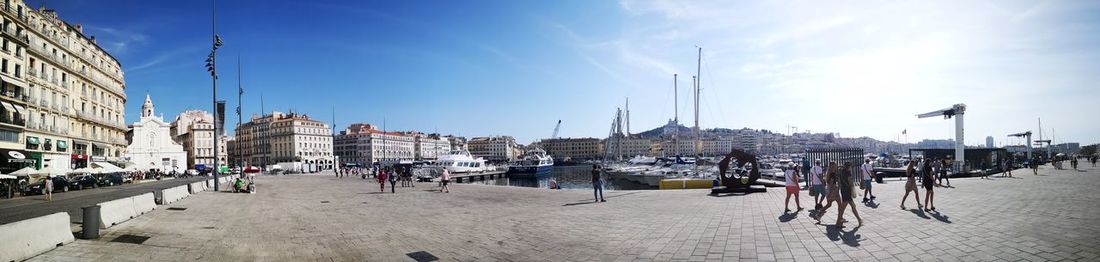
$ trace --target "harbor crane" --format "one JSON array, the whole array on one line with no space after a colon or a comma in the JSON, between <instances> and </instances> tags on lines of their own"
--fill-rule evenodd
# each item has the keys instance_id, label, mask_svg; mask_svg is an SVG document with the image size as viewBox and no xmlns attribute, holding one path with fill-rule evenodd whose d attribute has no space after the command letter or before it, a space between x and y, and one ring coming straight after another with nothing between
<instances>
[{"instance_id":1,"label":"harbor crane","mask_svg":"<svg viewBox=\"0 0 1100 262\"><path fill-rule=\"evenodd\" d=\"M965 147L964 140L964 118L963 116L966 109L966 104L956 104L951 107L926 113L917 115L918 118L925 118L939 116L943 116L944 119L955 118L955 131L956 135L955 144L955 156L954 167L957 172L964 172L965 162L964 151Z\"/></svg>"},{"instance_id":2,"label":"harbor crane","mask_svg":"<svg viewBox=\"0 0 1100 262\"><path fill-rule=\"evenodd\" d=\"M554 129L552 134L551 139L555 139L558 138L558 134L560 129L560 126L562 121L560 120L559 119Z\"/></svg>"},{"instance_id":3,"label":"harbor crane","mask_svg":"<svg viewBox=\"0 0 1100 262\"><path fill-rule=\"evenodd\" d=\"M1013 134L1010 134L1007 136L1012 137L1023 137L1027 140L1025 140L1025 144L1027 144L1027 153L1026 158L1029 162L1032 158L1032 143L1031 139L1032 135L1032 133L1029 129L1029 131Z\"/></svg>"}]
</instances>

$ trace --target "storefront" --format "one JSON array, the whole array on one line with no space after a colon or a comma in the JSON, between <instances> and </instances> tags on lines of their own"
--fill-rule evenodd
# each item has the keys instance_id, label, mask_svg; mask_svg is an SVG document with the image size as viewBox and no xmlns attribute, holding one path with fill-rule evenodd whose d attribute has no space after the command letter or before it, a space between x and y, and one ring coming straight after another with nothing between
<instances>
[{"instance_id":1,"label":"storefront","mask_svg":"<svg viewBox=\"0 0 1100 262\"><path fill-rule=\"evenodd\" d=\"M22 168L30 166L32 167L38 165L38 161L30 157L30 155L27 151L6 149L0 149L0 173L10 173Z\"/></svg>"},{"instance_id":2,"label":"storefront","mask_svg":"<svg viewBox=\"0 0 1100 262\"><path fill-rule=\"evenodd\" d=\"M71 162L70 166L72 169L76 169L88 167L88 156L84 154L72 154L70 158Z\"/></svg>"}]
</instances>

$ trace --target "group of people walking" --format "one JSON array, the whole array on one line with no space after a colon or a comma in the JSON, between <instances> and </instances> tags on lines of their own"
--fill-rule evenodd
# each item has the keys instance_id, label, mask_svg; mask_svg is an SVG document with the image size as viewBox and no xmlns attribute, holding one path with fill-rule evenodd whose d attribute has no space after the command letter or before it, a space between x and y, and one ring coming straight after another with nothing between
<instances>
[{"instance_id":1,"label":"group of people walking","mask_svg":"<svg viewBox=\"0 0 1100 262\"><path fill-rule=\"evenodd\" d=\"M853 184L852 164L848 161L841 166L836 162L829 162L826 168L821 168L821 160L816 160L814 166L810 168L811 194L815 196L815 208L816 214L812 216L818 224L832 206L835 201L837 205L837 217L835 225L843 228L846 221L843 217L846 210L850 209L861 226L863 222L854 203L855 191ZM786 173L787 197L788 202L791 195L795 196L798 210L802 210L798 198L798 182L799 170L798 166L793 164L788 166ZM873 174L861 175L861 181L859 185L864 191L864 202L871 201L874 197L870 193L870 187L866 185L873 179ZM785 212L790 212L785 203Z\"/></svg>"},{"instance_id":2,"label":"group of people walking","mask_svg":"<svg viewBox=\"0 0 1100 262\"><path fill-rule=\"evenodd\" d=\"M850 161L842 164L835 162L829 162L826 167L822 167L822 162L819 158L809 170L810 193L814 198L814 209L816 213L812 216L820 225L821 221L835 202L837 206L837 213L836 226L843 227L845 222L844 215L846 210L850 210L861 226L862 220L855 204L856 193L855 189L856 185L863 191L861 202L871 204L877 198L873 192L873 187L876 177L872 163L868 158L858 167L858 179L853 177L857 172L853 172L853 165ZM930 159L926 161L911 161L906 170L905 192L900 205L901 209L906 210L905 204L911 192L916 200L918 207L927 212L935 211L935 200L934 187L942 186L942 181L946 181L949 188L948 169L949 163L943 159ZM803 210L798 198L800 170L799 166L792 164L787 167L785 171L786 199L784 204L785 212L790 212L789 203L792 195L795 199L797 210ZM918 181L925 191L925 203L920 202Z\"/></svg>"},{"instance_id":3,"label":"group of people walking","mask_svg":"<svg viewBox=\"0 0 1100 262\"><path fill-rule=\"evenodd\" d=\"M906 179L905 190L900 207L903 210L907 210L905 204L910 193L912 192L919 209L923 209L927 212L935 210L934 203L934 189L935 185L933 177L937 170L934 170L930 162L934 161L921 161L919 170L917 161L910 161L906 169ZM925 188L926 194L924 205L922 205L919 196L919 191L917 185L917 176L920 176L921 186Z\"/></svg>"},{"instance_id":4,"label":"group of people walking","mask_svg":"<svg viewBox=\"0 0 1100 262\"><path fill-rule=\"evenodd\" d=\"M380 187L380 192L385 192L386 183L390 183L391 193L396 193L397 181L401 182L401 187L415 187L415 183L413 180L412 170L408 168L399 168L385 167L380 169L375 177ZM449 186L450 174L448 170L443 169L440 178L440 192L449 193Z\"/></svg>"}]
</instances>

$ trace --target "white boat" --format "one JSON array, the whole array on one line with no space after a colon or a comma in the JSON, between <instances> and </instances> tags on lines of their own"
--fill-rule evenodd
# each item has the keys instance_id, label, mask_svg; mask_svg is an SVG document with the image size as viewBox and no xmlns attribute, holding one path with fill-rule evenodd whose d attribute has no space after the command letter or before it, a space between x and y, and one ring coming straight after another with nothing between
<instances>
[{"instance_id":1,"label":"white boat","mask_svg":"<svg viewBox=\"0 0 1100 262\"><path fill-rule=\"evenodd\" d=\"M638 155L634 157L627 161L628 163L636 165L652 165L656 163L657 163L658 159L655 157L650 157Z\"/></svg>"},{"instance_id":2,"label":"white boat","mask_svg":"<svg viewBox=\"0 0 1100 262\"><path fill-rule=\"evenodd\" d=\"M452 174L459 173L464 173L492 171L492 167L486 164L486 160L480 157L474 158L469 152L461 150L453 150L447 154L440 156L436 162L436 166L446 169Z\"/></svg>"},{"instance_id":3,"label":"white boat","mask_svg":"<svg viewBox=\"0 0 1100 262\"><path fill-rule=\"evenodd\" d=\"M511 164L508 168L509 173L537 174L550 172L553 167L555 161L541 149L535 149L527 152L521 156L519 161Z\"/></svg>"}]
</instances>

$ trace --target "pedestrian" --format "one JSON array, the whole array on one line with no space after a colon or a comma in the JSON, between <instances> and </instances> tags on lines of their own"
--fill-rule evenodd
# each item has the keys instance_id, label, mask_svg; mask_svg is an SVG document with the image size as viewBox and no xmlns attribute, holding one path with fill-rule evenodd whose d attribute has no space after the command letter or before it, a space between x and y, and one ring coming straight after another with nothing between
<instances>
[{"instance_id":1,"label":"pedestrian","mask_svg":"<svg viewBox=\"0 0 1100 262\"><path fill-rule=\"evenodd\" d=\"M49 175L46 176L45 185L45 200L49 202L50 201L52 201L52 193L54 190L54 183L52 177Z\"/></svg>"},{"instance_id":2,"label":"pedestrian","mask_svg":"<svg viewBox=\"0 0 1100 262\"><path fill-rule=\"evenodd\" d=\"M823 207L821 203L826 199L827 190L826 192L822 174L823 176L823 169L821 166L821 159L816 159L814 164L810 171L811 174L810 177L812 188L811 190L816 194L814 194L815 200L815 210L819 210Z\"/></svg>"},{"instance_id":3,"label":"pedestrian","mask_svg":"<svg viewBox=\"0 0 1100 262\"><path fill-rule=\"evenodd\" d=\"M1096 167L1096 164L1099 157L1095 155L1091 157L1091 162L1093 167Z\"/></svg>"},{"instance_id":4,"label":"pedestrian","mask_svg":"<svg viewBox=\"0 0 1100 262\"><path fill-rule=\"evenodd\" d=\"M603 196L603 184L601 178L601 172L599 169L598 165L592 165L593 169L591 171L592 179L592 183L594 190L594 196L597 202L606 202Z\"/></svg>"},{"instance_id":5,"label":"pedestrian","mask_svg":"<svg viewBox=\"0 0 1100 262\"><path fill-rule=\"evenodd\" d=\"M386 181L386 177L387 175L384 170L379 170L377 176L376 174L376 179L380 186L380 192L384 192L385 185Z\"/></svg>"},{"instance_id":6,"label":"pedestrian","mask_svg":"<svg viewBox=\"0 0 1100 262\"><path fill-rule=\"evenodd\" d=\"M798 185L798 180L799 172L797 167L792 163L787 165L785 172L786 197L785 204L785 213L790 212L789 205L789 201L792 195L795 196L797 211L795 212L803 210L800 204L799 197L799 193L800 189Z\"/></svg>"},{"instance_id":7,"label":"pedestrian","mask_svg":"<svg viewBox=\"0 0 1100 262\"><path fill-rule=\"evenodd\" d=\"M1070 161L1072 166L1074 170L1077 170L1078 162L1078 158L1077 156L1073 156Z\"/></svg>"},{"instance_id":8,"label":"pedestrian","mask_svg":"<svg viewBox=\"0 0 1100 262\"><path fill-rule=\"evenodd\" d=\"M826 205L818 211L816 218L815 216L816 223L820 224L820 220L831 206L835 202L840 200L839 189L837 184L838 182L838 171L836 162L831 161L828 165L824 178L825 183L827 188Z\"/></svg>"},{"instance_id":9,"label":"pedestrian","mask_svg":"<svg viewBox=\"0 0 1100 262\"><path fill-rule=\"evenodd\" d=\"M875 175L873 172L873 167L870 159L865 159L865 163L861 166L862 182L861 186L864 190L863 195L863 202L873 201L876 197L873 195L872 188L872 181Z\"/></svg>"},{"instance_id":10,"label":"pedestrian","mask_svg":"<svg viewBox=\"0 0 1100 262\"><path fill-rule=\"evenodd\" d=\"M1030 160L1032 161L1029 161L1029 166L1033 171L1033 175L1037 175L1039 159L1037 155Z\"/></svg>"},{"instance_id":11,"label":"pedestrian","mask_svg":"<svg viewBox=\"0 0 1100 262\"><path fill-rule=\"evenodd\" d=\"M442 185L440 191L442 192L449 193L449 186L448 186L450 178L450 172L445 168L443 168L441 177L441 181Z\"/></svg>"},{"instance_id":12,"label":"pedestrian","mask_svg":"<svg viewBox=\"0 0 1100 262\"><path fill-rule=\"evenodd\" d=\"M942 187L942 177L938 175L943 168L943 164L940 160L942 159L933 158L931 161L931 172L936 180L935 186L940 187Z\"/></svg>"},{"instance_id":13,"label":"pedestrian","mask_svg":"<svg viewBox=\"0 0 1100 262\"><path fill-rule=\"evenodd\" d=\"M922 184L926 191L926 197L925 202L926 212L930 211L928 208L935 211L933 198L934 194L933 190L934 184L933 172L930 166L932 164L929 162L925 162L924 172L922 174Z\"/></svg>"},{"instance_id":14,"label":"pedestrian","mask_svg":"<svg viewBox=\"0 0 1100 262\"><path fill-rule=\"evenodd\" d=\"M952 170L953 162L949 163L947 159L940 159L940 166L941 166L939 170L940 179L944 180L947 184L946 187L951 187L949 177Z\"/></svg>"},{"instance_id":15,"label":"pedestrian","mask_svg":"<svg viewBox=\"0 0 1100 262\"><path fill-rule=\"evenodd\" d=\"M391 186L391 193L395 193L396 184L398 177L397 178L398 174L396 171L398 171L395 169L393 175L389 175L388 178L389 182Z\"/></svg>"},{"instance_id":16,"label":"pedestrian","mask_svg":"<svg viewBox=\"0 0 1100 262\"><path fill-rule=\"evenodd\" d=\"M843 218L845 209L850 207L854 215L857 219L858 223L857 227L862 225L862 219L859 215L854 202L854 189L852 185L853 181L852 176L852 166L851 162L845 162L843 169L839 173L838 182L841 197L839 201L838 215L836 225L839 228L844 228L843 223L846 222Z\"/></svg>"},{"instance_id":17,"label":"pedestrian","mask_svg":"<svg viewBox=\"0 0 1100 262\"><path fill-rule=\"evenodd\" d=\"M906 202L910 192L912 192L915 199L918 205L918 209L922 209L923 207L921 204L919 197L919 192L916 183L916 170L914 162L910 162L906 170L906 177L905 192L900 207L902 210L906 210L905 203Z\"/></svg>"},{"instance_id":18,"label":"pedestrian","mask_svg":"<svg viewBox=\"0 0 1100 262\"><path fill-rule=\"evenodd\" d=\"M1006 172L1008 177L1013 177L1012 171L1015 169L1014 163L1015 161L1015 156L1011 156L1006 160L1007 172Z\"/></svg>"},{"instance_id":19,"label":"pedestrian","mask_svg":"<svg viewBox=\"0 0 1100 262\"><path fill-rule=\"evenodd\" d=\"M923 158L922 158L917 162L916 169L917 167L918 178L918 182L924 183L923 182L923 175L925 166L925 162Z\"/></svg>"}]
</instances>

